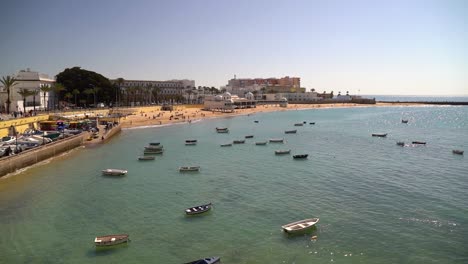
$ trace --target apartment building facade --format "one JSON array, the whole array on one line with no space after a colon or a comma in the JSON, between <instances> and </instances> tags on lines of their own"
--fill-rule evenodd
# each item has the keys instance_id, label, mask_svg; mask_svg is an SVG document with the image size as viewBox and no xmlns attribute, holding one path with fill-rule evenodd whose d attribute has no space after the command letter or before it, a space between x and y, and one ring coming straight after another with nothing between
<instances>
[{"instance_id":1,"label":"apartment building facade","mask_svg":"<svg viewBox=\"0 0 468 264\"><path fill-rule=\"evenodd\" d=\"M56 82L46 74L42 74L35 71L31 71L29 68L25 70L21 70L13 76L16 80L15 85L10 90L10 99L11 103L10 108L10 112L26 112L33 109L40 110L46 109L49 105L49 98L53 98L53 93L52 91L44 93L40 90L42 86L47 85L51 86ZM7 92L3 89L0 93L0 99L2 112L6 109ZM23 98L18 92L25 89L36 92L36 95L30 95L25 98L26 105L25 106Z\"/></svg>"},{"instance_id":2,"label":"apartment building facade","mask_svg":"<svg viewBox=\"0 0 468 264\"><path fill-rule=\"evenodd\" d=\"M228 91L239 96L242 96L248 92L258 91L264 89L270 92L299 92L306 89L300 87L300 77L292 77L287 76L280 78L242 78L240 79L234 78L228 81L228 85L224 88Z\"/></svg>"}]
</instances>

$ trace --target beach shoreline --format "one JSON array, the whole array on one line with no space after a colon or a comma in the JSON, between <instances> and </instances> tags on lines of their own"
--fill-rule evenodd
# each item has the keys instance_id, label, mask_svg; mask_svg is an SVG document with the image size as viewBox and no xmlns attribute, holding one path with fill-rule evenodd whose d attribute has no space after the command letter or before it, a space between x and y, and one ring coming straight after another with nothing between
<instances>
[{"instance_id":1,"label":"beach shoreline","mask_svg":"<svg viewBox=\"0 0 468 264\"><path fill-rule=\"evenodd\" d=\"M121 119L122 130L140 128L149 128L162 127L174 124L181 124L185 123L198 122L203 120L239 116L252 115L260 113L285 111L318 109L343 108L366 107L404 107L408 106L412 107L419 106L428 106L424 104L408 103L386 103L366 104L344 103L336 103L332 104L289 104L288 107L284 107L269 105L262 105L255 108L237 109L233 112L221 112L202 110L202 106L196 107L187 107L187 105L182 105L177 107L172 111L161 111L159 107L143 107L136 109L133 115L129 115Z\"/></svg>"}]
</instances>

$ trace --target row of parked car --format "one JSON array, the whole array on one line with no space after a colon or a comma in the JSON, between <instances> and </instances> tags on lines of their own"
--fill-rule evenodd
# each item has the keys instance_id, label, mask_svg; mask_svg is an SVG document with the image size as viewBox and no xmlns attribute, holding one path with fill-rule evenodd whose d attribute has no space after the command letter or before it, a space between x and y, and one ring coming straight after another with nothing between
<instances>
[{"instance_id":1,"label":"row of parked car","mask_svg":"<svg viewBox=\"0 0 468 264\"><path fill-rule=\"evenodd\" d=\"M23 151L37 147L46 144L50 143L59 139L68 137L83 132L80 130L69 130L65 129L65 130L61 132L57 131L47 131L31 130L25 131L22 135L14 136L6 136L1 138L0 145L0 157L2 157L17 154Z\"/></svg>"}]
</instances>

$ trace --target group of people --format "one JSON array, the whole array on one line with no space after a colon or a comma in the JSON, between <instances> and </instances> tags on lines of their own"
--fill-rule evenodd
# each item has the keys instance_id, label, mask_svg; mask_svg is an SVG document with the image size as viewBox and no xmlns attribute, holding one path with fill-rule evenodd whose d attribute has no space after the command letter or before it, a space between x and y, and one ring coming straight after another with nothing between
<instances>
[{"instance_id":1,"label":"group of people","mask_svg":"<svg viewBox=\"0 0 468 264\"><path fill-rule=\"evenodd\" d=\"M13 118L20 118L25 117L36 116L37 114L38 113L32 110L27 111L29 112L24 112L20 110L21 111L14 111L9 114L9 115L5 113L0 113L0 121L7 120Z\"/></svg>"},{"instance_id":2,"label":"group of people","mask_svg":"<svg viewBox=\"0 0 468 264\"><path fill-rule=\"evenodd\" d=\"M14 154L17 153L21 152L21 149L20 149L15 152L9 145L5 150L4 154L0 157L6 157Z\"/></svg>"}]
</instances>

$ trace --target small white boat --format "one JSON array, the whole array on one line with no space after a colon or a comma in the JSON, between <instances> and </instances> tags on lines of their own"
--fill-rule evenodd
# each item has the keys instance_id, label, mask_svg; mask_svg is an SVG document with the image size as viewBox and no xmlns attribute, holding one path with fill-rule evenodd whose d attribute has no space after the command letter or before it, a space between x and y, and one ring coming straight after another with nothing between
<instances>
[{"instance_id":1,"label":"small white boat","mask_svg":"<svg viewBox=\"0 0 468 264\"><path fill-rule=\"evenodd\" d=\"M188 215L194 215L203 213L208 211L211 210L212 206L212 203L210 203L206 204L192 207L186 209L185 212Z\"/></svg>"},{"instance_id":2,"label":"small white boat","mask_svg":"<svg viewBox=\"0 0 468 264\"><path fill-rule=\"evenodd\" d=\"M103 175L105 175L118 176L127 174L128 171L127 170L115 169L104 169L106 170L102 170Z\"/></svg>"},{"instance_id":3,"label":"small white boat","mask_svg":"<svg viewBox=\"0 0 468 264\"><path fill-rule=\"evenodd\" d=\"M256 142L255 145L266 145L267 143L267 141L263 141L259 142Z\"/></svg>"},{"instance_id":4,"label":"small white boat","mask_svg":"<svg viewBox=\"0 0 468 264\"><path fill-rule=\"evenodd\" d=\"M276 149L275 154L280 155L286 154L290 154L290 151L292 150L277 150Z\"/></svg>"},{"instance_id":5,"label":"small white boat","mask_svg":"<svg viewBox=\"0 0 468 264\"><path fill-rule=\"evenodd\" d=\"M303 126L304 123L295 123L294 126Z\"/></svg>"},{"instance_id":6,"label":"small white boat","mask_svg":"<svg viewBox=\"0 0 468 264\"><path fill-rule=\"evenodd\" d=\"M282 226L282 229L287 233L291 233L303 231L312 227L317 223L319 222L319 218L309 218L311 219L306 219L299 221L287 224Z\"/></svg>"},{"instance_id":7,"label":"small white boat","mask_svg":"<svg viewBox=\"0 0 468 264\"><path fill-rule=\"evenodd\" d=\"M145 149L144 151L144 155L149 155L162 154L164 150L162 149Z\"/></svg>"},{"instance_id":8,"label":"small white boat","mask_svg":"<svg viewBox=\"0 0 468 264\"><path fill-rule=\"evenodd\" d=\"M196 145L197 144L196 140L195 142L185 142L185 145L189 145L188 146L192 145Z\"/></svg>"},{"instance_id":9,"label":"small white boat","mask_svg":"<svg viewBox=\"0 0 468 264\"><path fill-rule=\"evenodd\" d=\"M244 144L245 142L245 140L235 140L234 139L233 144Z\"/></svg>"},{"instance_id":10,"label":"small white boat","mask_svg":"<svg viewBox=\"0 0 468 264\"><path fill-rule=\"evenodd\" d=\"M146 149L144 150L159 150L163 149L163 145L151 145L143 147Z\"/></svg>"},{"instance_id":11,"label":"small white boat","mask_svg":"<svg viewBox=\"0 0 468 264\"><path fill-rule=\"evenodd\" d=\"M294 134L298 131L296 130L289 130L285 131L285 134Z\"/></svg>"},{"instance_id":12,"label":"small white boat","mask_svg":"<svg viewBox=\"0 0 468 264\"><path fill-rule=\"evenodd\" d=\"M464 154L464 151L462 150L452 150L452 152L453 154L462 155Z\"/></svg>"},{"instance_id":13,"label":"small white boat","mask_svg":"<svg viewBox=\"0 0 468 264\"><path fill-rule=\"evenodd\" d=\"M284 141L284 139L282 138L278 139L269 139L269 142L274 143L283 143Z\"/></svg>"},{"instance_id":14,"label":"small white boat","mask_svg":"<svg viewBox=\"0 0 468 264\"><path fill-rule=\"evenodd\" d=\"M225 143L227 144L222 144L219 146L224 147L228 147L232 146L232 143Z\"/></svg>"},{"instance_id":15,"label":"small white boat","mask_svg":"<svg viewBox=\"0 0 468 264\"><path fill-rule=\"evenodd\" d=\"M125 234L120 234L118 235L113 235L99 236L95 238L94 242L96 246L110 246L125 243L129 241L129 235Z\"/></svg>"},{"instance_id":16,"label":"small white boat","mask_svg":"<svg viewBox=\"0 0 468 264\"><path fill-rule=\"evenodd\" d=\"M217 134L218 133L229 133L229 129L227 127L225 128L220 128L216 127Z\"/></svg>"},{"instance_id":17,"label":"small white boat","mask_svg":"<svg viewBox=\"0 0 468 264\"><path fill-rule=\"evenodd\" d=\"M179 171L182 172L189 172L198 171L200 170L200 166L181 166L183 167L179 167Z\"/></svg>"}]
</instances>

